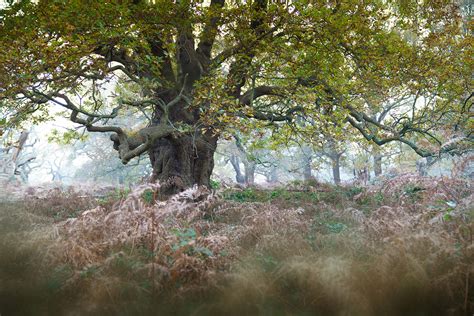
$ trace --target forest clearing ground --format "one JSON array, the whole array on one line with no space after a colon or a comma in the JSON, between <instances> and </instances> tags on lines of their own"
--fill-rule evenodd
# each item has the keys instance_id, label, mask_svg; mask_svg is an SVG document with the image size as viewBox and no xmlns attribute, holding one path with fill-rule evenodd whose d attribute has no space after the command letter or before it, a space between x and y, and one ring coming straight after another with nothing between
<instances>
[{"instance_id":1,"label":"forest clearing ground","mask_svg":"<svg viewBox=\"0 0 474 316\"><path fill-rule=\"evenodd\" d=\"M269 315L346 315L427 315L432 314L463 315L472 312L474 299L473 193L471 180L430 178L405 175L370 187L294 183L283 188L228 188L211 192L202 188L190 189L166 201L155 201L160 185L142 185L131 191L123 190L113 191L99 198L69 189L65 191L53 189L38 198L33 193L22 201L0 201L0 314L51 314L126 315L148 314L217 315L226 314Z\"/></svg>"}]
</instances>

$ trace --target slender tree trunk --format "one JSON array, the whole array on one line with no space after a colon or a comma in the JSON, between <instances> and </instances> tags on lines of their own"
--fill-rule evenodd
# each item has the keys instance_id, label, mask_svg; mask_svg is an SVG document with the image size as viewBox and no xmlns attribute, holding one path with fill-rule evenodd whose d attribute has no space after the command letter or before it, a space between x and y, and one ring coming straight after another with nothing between
<instances>
[{"instance_id":1,"label":"slender tree trunk","mask_svg":"<svg viewBox=\"0 0 474 316\"><path fill-rule=\"evenodd\" d=\"M240 184L244 184L245 182L245 177L242 173L240 167L240 160L238 156L234 155L232 155L230 159L231 164L236 174L235 176L236 180L236 182Z\"/></svg>"},{"instance_id":2,"label":"slender tree trunk","mask_svg":"<svg viewBox=\"0 0 474 316\"><path fill-rule=\"evenodd\" d=\"M333 179L335 184L338 185L341 183L340 170L340 156L339 154L332 156L332 167Z\"/></svg>"},{"instance_id":3,"label":"slender tree trunk","mask_svg":"<svg viewBox=\"0 0 474 316\"><path fill-rule=\"evenodd\" d=\"M254 185L255 181L255 171L256 167L255 162L252 161L248 161L244 163L245 171L245 183L248 185Z\"/></svg>"},{"instance_id":4,"label":"slender tree trunk","mask_svg":"<svg viewBox=\"0 0 474 316\"><path fill-rule=\"evenodd\" d=\"M274 183L278 182L279 179L278 176L277 168L275 167L271 167L270 171L266 174L267 182L270 183Z\"/></svg>"},{"instance_id":5,"label":"slender tree trunk","mask_svg":"<svg viewBox=\"0 0 474 316\"><path fill-rule=\"evenodd\" d=\"M15 148L14 152L13 153L12 160L15 165L16 166L18 158L28 138L29 133L26 131L22 131L20 137L18 141L18 144Z\"/></svg>"},{"instance_id":6,"label":"slender tree trunk","mask_svg":"<svg viewBox=\"0 0 474 316\"><path fill-rule=\"evenodd\" d=\"M304 163L303 170L303 175L304 181L309 181L313 179L312 173L311 162L312 159L309 157L307 158L306 158Z\"/></svg>"},{"instance_id":7,"label":"slender tree trunk","mask_svg":"<svg viewBox=\"0 0 474 316\"><path fill-rule=\"evenodd\" d=\"M378 154L375 154L373 158L374 160L374 173L376 177L382 175L382 155Z\"/></svg>"},{"instance_id":8,"label":"slender tree trunk","mask_svg":"<svg viewBox=\"0 0 474 316\"><path fill-rule=\"evenodd\" d=\"M242 143L242 141L238 135L234 135L235 140L235 144L237 148L240 153L240 156L244 165L245 180L245 184L248 185L253 185L254 183L256 164L255 162L247 152Z\"/></svg>"},{"instance_id":9,"label":"slender tree trunk","mask_svg":"<svg viewBox=\"0 0 474 316\"><path fill-rule=\"evenodd\" d=\"M307 181L314 180L314 178L312 175L312 151L310 147L306 146L305 145L302 149L302 157L303 177L304 181Z\"/></svg>"}]
</instances>

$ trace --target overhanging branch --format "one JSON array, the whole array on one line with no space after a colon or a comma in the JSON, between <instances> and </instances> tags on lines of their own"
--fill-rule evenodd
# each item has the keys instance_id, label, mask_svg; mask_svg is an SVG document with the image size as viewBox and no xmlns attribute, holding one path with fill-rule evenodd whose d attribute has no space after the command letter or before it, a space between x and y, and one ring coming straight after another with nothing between
<instances>
[{"instance_id":1,"label":"overhanging branch","mask_svg":"<svg viewBox=\"0 0 474 316\"><path fill-rule=\"evenodd\" d=\"M107 119L111 119L117 117L121 105L114 109L111 114L101 115L103 114L90 113L75 105L67 95L57 92L47 94L35 90L33 94L26 91L22 92L34 102L43 101L47 100L55 103L67 109L71 110L70 120L85 127L87 131L105 133L109 132L114 133L110 138L114 143L114 147L119 153L122 163L127 164L131 159L140 155L147 151L153 143L158 139L169 136L173 133L178 132L172 127L165 123L141 129L136 135L131 136L127 135L121 127L108 125L94 125L98 120ZM80 117L79 114L86 115L86 119ZM173 106L170 101L167 107Z\"/></svg>"},{"instance_id":2,"label":"overhanging branch","mask_svg":"<svg viewBox=\"0 0 474 316\"><path fill-rule=\"evenodd\" d=\"M285 97L286 95L283 89L277 86L267 86L263 85L265 86L259 86L252 89L247 90L239 99L239 103L246 105L250 105L252 101L262 96L276 96Z\"/></svg>"}]
</instances>

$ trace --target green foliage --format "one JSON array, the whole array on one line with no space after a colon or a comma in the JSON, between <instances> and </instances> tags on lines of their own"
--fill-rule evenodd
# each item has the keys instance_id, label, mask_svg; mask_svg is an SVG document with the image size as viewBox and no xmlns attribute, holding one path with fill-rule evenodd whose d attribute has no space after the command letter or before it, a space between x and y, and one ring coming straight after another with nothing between
<instances>
[{"instance_id":1,"label":"green foliage","mask_svg":"<svg viewBox=\"0 0 474 316\"><path fill-rule=\"evenodd\" d=\"M218 180L211 179L210 181L210 185L212 189L216 190L220 188L221 184Z\"/></svg>"},{"instance_id":2,"label":"green foliage","mask_svg":"<svg viewBox=\"0 0 474 316\"><path fill-rule=\"evenodd\" d=\"M155 200L155 192L153 190L149 189L143 192L141 197L145 202L146 203L149 205L153 204L153 203Z\"/></svg>"},{"instance_id":3,"label":"green foliage","mask_svg":"<svg viewBox=\"0 0 474 316\"><path fill-rule=\"evenodd\" d=\"M102 206L106 206L112 204L116 202L124 199L128 196L131 191L131 189L126 187L122 188L117 187L113 192L109 192L106 196L98 198L97 200L98 204Z\"/></svg>"},{"instance_id":4,"label":"green foliage","mask_svg":"<svg viewBox=\"0 0 474 316\"><path fill-rule=\"evenodd\" d=\"M461 104L471 80L472 39L463 28L461 15L456 4L448 1L431 1L421 4L415 1L376 1L315 4L310 0L296 1L290 5L276 2L228 2L224 5L207 1L72 1L19 1L0 10L0 51L5 52L0 58L0 100L9 113L2 125L17 127L23 121L40 121L50 118L50 103L80 112L81 124L90 128L91 124L108 123L110 106L120 104L120 111L131 108L124 100L147 101L141 110L153 113L162 106L153 99L164 91L172 91L171 96L184 91L189 102L181 102L176 113L200 113L200 117L174 118L169 122L178 136L212 132L219 136L238 131L264 134L263 130L274 129L273 137L280 142L292 142L296 137L320 143L319 134L329 135L337 140L354 138L347 128L354 127L361 132L370 124L368 139L373 140L408 134L405 144L424 129L434 130L425 117L441 113L448 114L440 126L452 125L462 121L467 126ZM356 113L374 114L387 101L404 94L423 97L437 96L435 103L413 112L409 124L403 119L389 121L395 126L380 128ZM129 90L116 96L103 96L99 91L112 81L121 86L117 91ZM68 143L75 138L85 137L74 130L61 135L53 133L51 140ZM297 114L310 124L295 126L294 120ZM427 150L439 145L428 136ZM261 149L264 144L256 140L251 149ZM361 125L348 121L348 116L358 120ZM123 65L121 72L110 66ZM259 160L250 152L249 161ZM180 51L189 55L185 63ZM221 71L225 63L232 71Z\"/></svg>"},{"instance_id":5,"label":"green foliage","mask_svg":"<svg viewBox=\"0 0 474 316\"><path fill-rule=\"evenodd\" d=\"M387 197L381 192L370 192L362 191L360 195L358 196L352 196L352 198L356 203L358 208L362 211L367 214L369 214L375 209L380 206L384 205L384 203L386 203L390 202L390 199L387 200ZM355 199L353 198L358 197Z\"/></svg>"},{"instance_id":6,"label":"green foliage","mask_svg":"<svg viewBox=\"0 0 474 316\"><path fill-rule=\"evenodd\" d=\"M258 264L262 266L265 272L270 272L275 271L278 267L280 263L279 260L271 255L259 252L258 251L255 255Z\"/></svg>"},{"instance_id":7,"label":"green foliage","mask_svg":"<svg viewBox=\"0 0 474 316\"><path fill-rule=\"evenodd\" d=\"M319 201L323 195L319 193L315 192L303 191L290 191L284 188L279 188L272 190L265 190L250 188L252 187L237 191L233 190L226 190L223 195L225 199L240 202L265 202L277 200L281 201L302 202L306 201L311 202L309 201L315 202Z\"/></svg>"},{"instance_id":8,"label":"green foliage","mask_svg":"<svg viewBox=\"0 0 474 316\"><path fill-rule=\"evenodd\" d=\"M187 228L187 229L180 231L182 230L174 230L173 232L178 238L178 242L177 244L173 246L173 250L177 250L182 247L187 246L191 243L195 241L197 235L196 231L192 228Z\"/></svg>"},{"instance_id":9,"label":"green foliage","mask_svg":"<svg viewBox=\"0 0 474 316\"><path fill-rule=\"evenodd\" d=\"M453 220L453 216L452 213L456 210L457 204L455 201L448 200L448 201L442 199L435 201L434 205L430 205L430 209L434 210L437 214L442 214L442 216L443 220L447 222ZM416 201L416 198L412 200ZM469 213L465 215L469 216Z\"/></svg>"},{"instance_id":10,"label":"green foliage","mask_svg":"<svg viewBox=\"0 0 474 316\"><path fill-rule=\"evenodd\" d=\"M178 237L178 242L174 245L172 247L173 250L188 253L186 254L193 255L198 254L203 256L210 257L214 255L211 250L206 247L196 246L195 244L197 236L197 232L192 228L187 228L183 230L173 230L173 233Z\"/></svg>"},{"instance_id":11,"label":"green foliage","mask_svg":"<svg viewBox=\"0 0 474 316\"><path fill-rule=\"evenodd\" d=\"M258 196L253 188L247 188L241 191L228 191L224 192L224 198L226 199L235 201L240 202L253 202L257 201Z\"/></svg>"},{"instance_id":12,"label":"green foliage","mask_svg":"<svg viewBox=\"0 0 474 316\"><path fill-rule=\"evenodd\" d=\"M52 292L56 292L60 290L74 274L74 270L68 265L58 265L60 266L54 268L51 274L47 280L46 285L47 289Z\"/></svg>"},{"instance_id":13,"label":"green foliage","mask_svg":"<svg viewBox=\"0 0 474 316\"><path fill-rule=\"evenodd\" d=\"M99 272L100 274L100 267L92 265L90 266L83 267L85 268L79 272L80 277L85 278L90 278L96 276Z\"/></svg>"},{"instance_id":14,"label":"green foliage","mask_svg":"<svg viewBox=\"0 0 474 316\"><path fill-rule=\"evenodd\" d=\"M339 222L329 222L325 224L326 227L330 233L339 233L346 229L347 227L348 226L343 223Z\"/></svg>"},{"instance_id":15,"label":"green foliage","mask_svg":"<svg viewBox=\"0 0 474 316\"><path fill-rule=\"evenodd\" d=\"M345 190L345 194L348 198L352 199L353 198L357 195L363 192L364 190L364 188L362 187L355 186L351 186L347 189Z\"/></svg>"},{"instance_id":16,"label":"green foliage","mask_svg":"<svg viewBox=\"0 0 474 316\"><path fill-rule=\"evenodd\" d=\"M309 239L314 238L314 234L338 234L344 231L350 227L350 226L346 219L336 217L334 213L329 211L323 211L316 214L313 218L311 226L311 231L313 235L309 235Z\"/></svg>"},{"instance_id":17,"label":"green foliage","mask_svg":"<svg viewBox=\"0 0 474 316\"><path fill-rule=\"evenodd\" d=\"M315 203L323 201L329 203L341 203L349 198L351 198L362 191L362 189L358 187L353 188L351 187L347 188L335 186L329 189L318 191L303 190L299 191L293 190L289 190L286 188L278 188L271 190L266 190L251 188L247 188L243 190L232 190L232 189L224 191L223 196L225 199L240 202L257 202L280 201L285 201L297 203L301 203L306 202L311 203Z\"/></svg>"},{"instance_id":18,"label":"green foliage","mask_svg":"<svg viewBox=\"0 0 474 316\"><path fill-rule=\"evenodd\" d=\"M420 193L426 189L416 184L411 183L404 187L404 189L403 194L409 197L410 199L415 200L419 199L420 197Z\"/></svg>"},{"instance_id":19,"label":"green foliage","mask_svg":"<svg viewBox=\"0 0 474 316\"><path fill-rule=\"evenodd\" d=\"M76 130L69 130L62 133L56 129L53 129L48 137L48 142L52 143L53 142L64 145L67 145L72 143L77 140L81 141L85 141L88 139L88 135L84 133L85 132L80 133Z\"/></svg>"},{"instance_id":20,"label":"green foliage","mask_svg":"<svg viewBox=\"0 0 474 316\"><path fill-rule=\"evenodd\" d=\"M291 198L291 193L288 191L282 188L280 188L278 189L273 190L269 193L270 195L270 199L279 199L277 198L287 199L287 200Z\"/></svg>"}]
</instances>

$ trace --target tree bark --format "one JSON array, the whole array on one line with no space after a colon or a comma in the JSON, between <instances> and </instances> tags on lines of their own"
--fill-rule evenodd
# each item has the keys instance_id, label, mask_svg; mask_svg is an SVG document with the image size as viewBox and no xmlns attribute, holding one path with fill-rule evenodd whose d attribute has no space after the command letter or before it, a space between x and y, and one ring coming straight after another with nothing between
<instances>
[{"instance_id":1,"label":"tree bark","mask_svg":"<svg viewBox=\"0 0 474 316\"><path fill-rule=\"evenodd\" d=\"M254 185L255 173L256 168L256 164L252 157L248 154L246 148L243 146L241 138L238 135L234 135L235 140L235 144L240 154L240 158L242 161L244 165L244 181L246 185ZM234 166L234 168L237 173L237 170ZM239 167L239 172L240 170L240 165Z\"/></svg>"},{"instance_id":2,"label":"tree bark","mask_svg":"<svg viewBox=\"0 0 474 316\"><path fill-rule=\"evenodd\" d=\"M153 171L151 180L160 182L162 186L160 193L164 196L180 192L187 188L197 185L210 186L210 179L214 166L214 154L216 149L218 136L213 134L212 131L203 132L199 129L195 129L187 132L171 134L165 137L158 139L152 143L148 151ZM199 119L199 114L189 110L186 102L179 102L165 115L158 107L155 113L153 120L154 124L163 124L165 120L171 121L173 125L185 124L190 127L194 126ZM172 95L167 97L171 100L176 96Z\"/></svg>"},{"instance_id":3,"label":"tree bark","mask_svg":"<svg viewBox=\"0 0 474 316\"><path fill-rule=\"evenodd\" d=\"M309 146L305 146L302 148L302 152L303 176L304 181L310 181L315 179L312 175L312 150Z\"/></svg>"},{"instance_id":4,"label":"tree bark","mask_svg":"<svg viewBox=\"0 0 474 316\"><path fill-rule=\"evenodd\" d=\"M158 181L163 184L162 193L166 195L177 193L194 185L210 186L210 178L214 165L214 154L217 144L217 137L202 135L195 135L196 137L187 135L177 138L170 137L157 140L152 146L149 151L149 155L153 170L152 181Z\"/></svg>"},{"instance_id":5,"label":"tree bark","mask_svg":"<svg viewBox=\"0 0 474 316\"><path fill-rule=\"evenodd\" d=\"M340 155L338 154L339 155L334 155L332 158L332 167L333 179L335 184L338 185L341 183L340 170Z\"/></svg>"},{"instance_id":6,"label":"tree bark","mask_svg":"<svg viewBox=\"0 0 474 316\"><path fill-rule=\"evenodd\" d=\"M373 158L374 160L374 173L376 177L382 175L382 155L378 154L375 154Z\"/></svg>"},{"instance_id":7,"label":"tree bark","mask_svg":"<svg viewBox=\"0 0 474 316\"><path fill-rule=\"evenodd\" d=\"M244 184L245 182L245 177L242 173L240 167L240 160L238 156L234 155L232 155L230 159L231 164L236 174L235 179L236 177L236 182L240 184Z\"/></svg>"},{"instance_id":8,"label":"tree bark","mask_svg":"<svg viewBox=\"0 0 474 316\"><path fill-rule=\"evenodd\" d=\"M279 179L277 168L276 166L272 166L269 171L266 175L266 179L268 183L276 183L280 180Z\"/></svg>"},{"instance_id":9,"label":"tree bark","mask_svg":"<svg viewBox=\"0 0 474 316\"><path fill-rule=\"evenodd\" d=\"M248 162L244 162L245 172L245 181L246 185L254 185L255 181L255 172L256 166L255 162L251 161L246 161Z\"/></svg>"}]
</instances>

